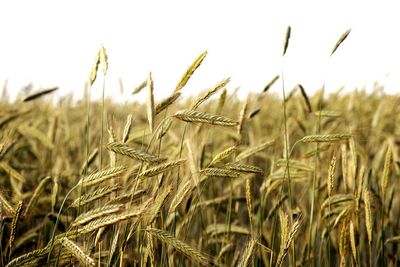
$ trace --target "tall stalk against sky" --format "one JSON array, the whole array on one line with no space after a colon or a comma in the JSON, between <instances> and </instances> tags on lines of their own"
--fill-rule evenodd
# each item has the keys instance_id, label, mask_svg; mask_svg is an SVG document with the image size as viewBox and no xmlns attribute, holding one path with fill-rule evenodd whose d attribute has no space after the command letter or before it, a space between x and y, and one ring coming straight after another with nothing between
<instances>
[{"instance_id":1,"label":"tall stalk against sky","mask_svg":"<svg viewBox=\"0 0 400 267\"><path fill-rule=\"evenodd\" d=\"M104 46L101 46L99 52L100 59L100 63L102 68L103 75L102 84L102 100L101 121L101 125L100 154L100 168L104 167L103 166L103 155L104 129L104 125L105 105L105 83L106 75L108 68L108 57L105 49Z\"/></svg>"},{"instance_id":2,"label":"tall stalk against sky","mask_svg":"<svg viewBox=\"0 0 400 267\"><path fill-rule=\"evenodd\" d=\"M291 36L291 28L292 27L288 26L285 37L284 41L282 57L281 77L282 85L282 95L283 107L284 129L284 156L286 160L286 167L285 172L287 176L288 189L289 197L290 219L290 223L293 224L293 207L292 190L290 172L289 164L289 160L290 154L289 155L290 148L288 132L287 123L286 97L284 77L284 61L287 50L289 45L289 41ZM296 267L296 261L295 242L293 238L292 245L292 265Z\"/></svg>"},{"instance_id":3,"label":"tall stalk against sky","mask_svg":"<svg viewBox=\"0 0 400 267\"><path fill-rule=\"evenodd\" d=\"M315 192L317 184L317 175L319 159L319 154L320 144L316 142L316 149L317 153L315 154L315 158L314 162L315 166L312 183L312 190L311 205L309 225L309 236L308 257L309 265L313 267L313 262L311 259L311 248L315 247L312 245L313 228L315 197ZM326 72L325 75L318 104L319 105L318 109L319 111L317 127L316 132L317 135L321 134L321 120L325 89L326 79ZM334 54L345 39L347 38L351 31L351 29L347 29L341 36L335 44L331 52L326 65L329 66L329 60ZM328 233L328 267L330 264L330 237ZM326 67L325 67L325 73L326 71Z\"/></svg>"}]
</instances>

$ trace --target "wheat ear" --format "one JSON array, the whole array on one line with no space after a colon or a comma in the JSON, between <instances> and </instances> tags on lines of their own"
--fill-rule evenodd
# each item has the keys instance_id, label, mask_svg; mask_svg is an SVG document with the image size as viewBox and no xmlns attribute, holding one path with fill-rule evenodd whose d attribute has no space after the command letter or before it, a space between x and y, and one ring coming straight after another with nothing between
<instances>
[{"instance_id":1,"label":"wheat ear","mask_svg":"<svg viewBox=\"0 0 400 267\"><path fill-rule=\"evenodd\" d=\"M208 266L211 264L210 263L207 257L200 252L190 246L184 242L172 236L168 233L162 230L158 229L157 229L152 228L144 230L147 232L151 235L163 242L172 247L186 256L191 260L196 262L204 266Z\"/></svg>"}]
</instances>

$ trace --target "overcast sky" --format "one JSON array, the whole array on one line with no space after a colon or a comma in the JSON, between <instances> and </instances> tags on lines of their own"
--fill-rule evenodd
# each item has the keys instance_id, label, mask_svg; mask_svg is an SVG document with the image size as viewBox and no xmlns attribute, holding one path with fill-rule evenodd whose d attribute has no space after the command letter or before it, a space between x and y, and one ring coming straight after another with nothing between
<instances>
[{"instance_id":1,"label":"overcast sky","mask_svg":"<svg viewBox=\"0 0 400 267\"><path fill-rule=\"evenodd\" d=\"M34 1L0 1L0 8L0 83L8 78L8 88L15 93L23 86L32 82L35 88L55 86L60 86L59 94L73 93L78 96L83 95L83 86L87 78L99 46L104 45L109 55L109 71L106 84L107 94L119 99L136 99L128 94L133 88L144 80L148 72L152 70L157 98L171 93L182 74L195 58L206 49L210 53L185 88L184 93L196 93L209 87L226 77L233 77L228 90L233 90L239 86L242 95L250 91L261 91L266 83L283 69L288 89L300 82L310 94L321 87L325 77L327 90L332 91L345 84L348 91L358 86L370 88L375 80L385 85L387 92L396 93L400 88L400 70L399 5L394 1L217 1L176 1L41 1ZM287 25L292 26L292 36L288 52L283 63L281 57L281 48ZM329 58L330 51L341 34L348 28L352 29L351 34L333 57ZM117 78L124 80L125 96L121 97ZM95 85L94 92L100 91L100 86ZM279 93L278 86L272 90Z\"/></svg>"}]
</instances>

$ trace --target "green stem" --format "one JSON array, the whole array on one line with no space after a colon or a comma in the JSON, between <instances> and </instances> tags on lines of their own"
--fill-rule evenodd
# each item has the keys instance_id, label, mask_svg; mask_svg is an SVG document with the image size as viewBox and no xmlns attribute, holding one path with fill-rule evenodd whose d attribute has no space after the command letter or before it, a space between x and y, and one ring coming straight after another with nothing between
<instances>
[{"instance_id":1,"label":"green stem","mask_svg":"<svg viewBox=\"0 0 400 267\"><path fill-rule=\"evenodd\" d=\"M287 119L286 100L285 102L286 97L285 90L284 77L283 66L281 71L282 81L282 91L283 99L284 121L284 137L285 149L286 165L286 169L288 186L289 197L290 219L292 223L293 221L293 210L292 195L291 182L289 164L289 156L290 158L289 149L288 131L287 126ZM293 238L292 245L292 255L293 253L292 261L292 265L296 267L296 261L295 242Z\"/></svg>"}]
</instances>

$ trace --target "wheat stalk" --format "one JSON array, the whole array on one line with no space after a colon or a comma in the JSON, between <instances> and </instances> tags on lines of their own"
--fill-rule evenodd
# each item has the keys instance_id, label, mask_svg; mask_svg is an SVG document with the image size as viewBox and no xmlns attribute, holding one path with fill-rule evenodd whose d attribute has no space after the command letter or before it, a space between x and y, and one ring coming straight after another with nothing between
<instances>
[{"instance_id":1,"label":"wheat stalk","mask_svg":"<svg viewBox=\"0 0 400 267\"><path fill-rule=\"evenodd\" d=\"M253 232L253 220L252 216L253 210L252 206L253 206L252 202L251 191L251 180L252 179L248 178L246 180L245 190L246 198L246 204L249 218L249 222L251 231L252 234Z\"/></svg>"},{"instance_id":2,"label":"wheat stalk","mask_svg":"<svg viewBox=\"0 0 400 267\"><path fill-rule=\"evenodd\" d=\"M244 150L236 157L236 161L240 161L253 155L273 145L275 141L273 139L272 141L268 141L257 145L252 147L250 147Z\"/></svg>"},{"instance_id":3,"label":"wheat stalk","mask_svg":"<svg viewBox=\"0 0 400 267\"><path fill-rule=\"evenodd\" d=\"M386 196L385 195L387 188L388 181L390 173L390 169L392 161L392 152L389 144L388 146L385 157L384 167L381 179L381 184L382 196Z\"/></svg>"},{"instance_id":4,"label":"wheat stalk","mask_svg":"<svg viewBox=\"0 0 400 267\"><path fill-rule=\"evenodd\" d=\"M105 205L105 206L94 209L80 215L71 223L71 227L74 227L82 225L99 218L105 216L118 212L125 206L121 204L115 204L113 205Z\"/></svg>"},{"instance_id":5,"label":"wheat stalk","mask_svg":"<svg viewBox=\"0 0 400 267\"><path fill-rule=\"evenodd\" d=\"M196 262L201 265L205 266L209 266L211 264L210 263L207 257L200 252L190 246L182 241L172 236L168 233L160 229L149 228L151 229L149 229L144 230L148 233L163 242L172 247L189 258L191 260Z\"/></svg>"},{"instance_id":6,"label":"wheat stalk","mask_svg":"<svg viewBox=\"0 0 400 267\"><path fill-rule=\"evenodd\" d=\"M89 186L96 185L110 179L122 174L126 171L126 167L124 166L119 166L117 167L113 167L100 171L94 173L82 178L83 179L79 180L78 184L82 184L85 187Z\"/></svg>"},{"instance_id":7,"label":"wheat stalk","mask_svg":"<svg viewBox=\"0 0 400 267\"><path fill-rule=\"evenodd\" d=\"M343 225L340 232L339 243L339 248L340 262L340 266L346 266L346 258L348 246L348 227L346 223L343 223Z\"/></svg>"},{"instance_id":8,"label":"wheat stalk","mask_svg":"<svg viewBox=\"0 0 400 267\"><path fill-rule=\"evenodd\" d=\"M100 242L102 241L104 237L107 233L110 227L106 226L100 228L98 228L95 238L94 246L96 247L99 243Z\"/></svg>"},{"instance_id":9,"label":"wheat stalk","mask_svg":"<svg viewBox=\"0 0 400 267\"><path fill-rule=\"evenodd\" d=\"M85 194L74 200L70 207L77 207L88 204L94 201L108 195L113 192L117 191L121 187L118 185L111 185L113 186L108 186L102 187L97 189L91 193Z\"/></svg>"},{"instance_id":10,"label":"wheat stalk","mask_svg":"<svg viewBox=\"0 0 400 267\"><path fill-rule=\"evenodd\" d=\"M354 261L357 262L357 251L356 247L355 232L355 228L352 220L350 220L349 229L349 236L351 248Z\"/></svg>"},{"instance_id":11,"label":"wheat stalk","mask_svg":"<svg viewBox=\"0 0 400 267\"><path fill-rule=\"evenodd\" d=\"M194 188L192 180L188 179L183 185L181 185L175 195L171 201L170 207L169 209L169 213L171 213L176 210L179 205L181 204L184 199L188 197Z\"/></svg>"},{"instance_id":12,"label":"wheat stalk","mask_svg":"<svg viewBox=\"0 0 400 267\"><path fill-rule=\"evenodd\" d=\"M303 221L303 216L300 214L289 229L289 219L287 214L281 210L280 215L280 217L279 215L281 222L281 244L280 251L278 255L277 261L275 266L279 266L278 267L282 266L284 258L285 258L289 249L290 245L293 241L301 226Z\"/></svg>"},{"instance_id":13,"label":"wheat stalk","mask_svg":"<svg viewBox=\"0 0 400 267\"><path fill-rule=\"evenodd\" d=\"M73 242L66 237L65 237L61 239L60 242L64 248L65 247L72 255L74 255L76 259L78 259L80 263L84 266L96 266L95 261L88 255L83 251L83 249Z\"/></svg>"},{"instance_id":14,"label":"wheat stalk","mask_svg":"<svg viewBox=\"0 0 400 267\"><path fill-rule=\"evenodd\" d=\"M9 246L9 256L11 255L11 251L15 238L18 222L20 219L22 212L22 206L23 202L21 201L20 201L17 206L13 219L11 225L10 235L8 244Z\"/></svg>"},{"instance_id":15,"label":"wheat stalk","mask_svg":"<svg viewBox=\"0 0 400 267\"><path fill-rule=\"evenodd\" d=\"M101 228L119 223L120 222L140 216L143 212L142 208L137 210L126 212L121 214L104 216L98 219L92 221L87 224L82 228L78 229L78 233L81 234L85 234L90 233Z\"/></svg>"},{"instance_id":16,"label":"wheat stalk","mask_svg":"<svg viewBox=\"0 0 400 267\"><path fill-rule=\"evenodd\" d=\"M49 250L49 247L45 247L45 248L34 250L27 253L21 255L15 258L9 262L6 266L6 267L21 266L25 266L26 263L31 261L38 260L39 260L45 257L47 254Z\"/></svg>"},{"instance_id":17,"label":"wheat stalk","mask_svg":"<svg viewBox=\"0 0 400 267\"><path fill-rule=\"evenodd\" d=\"M177 160L161 164L146 170L140 173L138 177L151 177L159 174L169 170L173 168L177 167L184 163L187 160L185 159L181 159Z\"/></svg>"},{"instance_id":18,"label":"wheat stalk","mask_svg":"<svg viewBox=\"0 0 400 267\"><path fill-rule=\"evenodd\" d=\"M234 163L229 163L223 166L226 168L230 170L234 170L239 172L250 173L258 174L262 175L264 172L262 169L256 166L246 164Z\"/></svg>"},{"instance_id":19,"label":"wheat stalk","mask_svg":"<svg viewBox=\"0 0 400 267\"><path fill-rule=\"evenodd\" d=\"M105 48L102 44L99 51L99 56L100 64L102 68L103 74L106 75L108 68L108 56Z\"/></svg>"},{"instance_id":20,"label":"wheat stalk","mask_svg":"<svg viewBox=\"0 0 400 267\"><path fill-rule=\"evenodd\" d=\"M282 56L284 56L286 54L289 43L289 40L291 36L291 28L289 25L287 28L286 34L284 40L283 49Z\"/></svg>"},{"instance_id":21,"label":"wheat stalk","mask_svg":"<svg viewBox=\"0 0 400 267\"><path fill-rule=\"evenodd\" d=\"M335 45L332 50L331 55L332 56L336 51L345 39L347 38L351 31L351 29L346 30L344 33L343 33L335 44Z\"/></svg>"},{"instance_id":22,"label":"wheat stalk","mask_svg":"<svg viewBox=\"0 0 400 267\"><path fill-rule=\"evenodd\" d=\"M151 133L154 131L155 110L154 97L154 88L152 76L151 71L148 76L148 80L147 83L149 91L148 93L147 106L147 116Z\"/></svg>"},{"instance_id":23,"label":"wheat stalk","mask_svg":"<svg viewBox=\"0 0 400 267\"><path fill-rule=\"evenodd\" d=\"M186 85L190 78L198 67L199 67L206 56L207 56L208 52L206 51L203 52L203 53L199 55L196 59L188 68L177 85L174 92L178 92L179 91Z\"/></svg>"},{"instance_id":24,"label":"wheat stalk","mask_svg":"<svg viewBox=\"0 0 400 267\"><path fill-rule=\"evenodd\" d=\"M255 109L250 113L248 117L249 117L249 119L253 118L254 117L258 114L260 113L261 109L262 108L257 108Z\"/></svg>"},{"instance_id":25,"label":"wheat stalk","mask_svg":"<svg viewBox=\"0 0 400 267\"><path fill-rule=\"evenodd\" d=\"M116 233L115 233L112 241L110 250L109 255L108 266L112 266L112 262L113 256L116 250L120 233L120 227L118 227Z\"/></svg>"},{"instance_id":26,"label":"wheat stalk","mask_svg":"<svg viewBox=\"0 0 400 267\"><path fill-rule=\"evenodd\" d=\"M144 215L145 215L143 224L146 226L150 225L156 218L157 215L164 204L168 196L171 192L172 190L172 186L168 186L164 188L162 192L157 195L152 202L151 206L147 208L147 210Z\"/></svg>"},{"instance_id":27,"label":"wheat stalk","mask_svg":"<svg viewBox=\"0 0 400 267\"><path fill-rule=\"evenodd\" d=\"M289 233L290 229L289 224L290 223L288 214L284 211L281 208L279 211L279 218L281 229L280 237L281 241L280 246L280 251L283 251L289 238Z\"/></svg>"},{"instance_id":28,"label":"wheat stalk","mask_svg":"<svg viewBox=\"0 0 400 267\"><path fill-rule=\"evenodd\" d=\"M160 127L160 129L157 133L156 139L160 139L164 137L169 130L172 124L172 118L167 118L167 119L163 121Z\"/></svg>"},{"instance_id":29,"label":"wheat stalk","mask_svg":"<svg viewBox=\"0 0 400 267\"><path fill-rule=\"evenodd\" d=\"M200 183L199 168L197 158L193 152L191 144L192 143L188 140L186 140L185 145L187 149L187 152L189 164L189 169L193 179L195 185L197 185Z\"/></svg>"},{"instance_id":30,"label":"wheat stalk","mask_svg":"<svg viewBox=\"0 0 400 267\"><path fill-rule=\"evenodd\" d=\"M219 82L214 86L205 92L201 95L196 98L191 107L192 111L193 110L197 109L200 105L220 90L224 88L230 81L230 77Z\"/></svg>"},{"instance_id":31,"label":"wheat stalk","mask_svg":"<svg viewBox=\"0 0 400 267\"><path fill-rule=\"evenodd\" d=\"M312 111L312 109L310 101L304 88L301 84L296 85L300 88L300 91L306 103L308 110L309 113L313 112Z\"/></svg>"},{"instance_id":32,"label":"wheat stalk","mask_svg":"<svg viewBox=\"0 0 400 267\"><path fill-rule=\"evenodd\" d=\"M241 143L243 139L243 131L245 127L246 118L247 114L248 106L248 101L246 101L243 105L241 111L240 110L239 120L239 124L237 132L240 137L240 139L239 143Z\"/></svg>"},{"instance_id":33,"label":"wheat stalk","mask_svg":"<svg viewBox=\"0 0 400 267\"><path fill-rule=\"evenodd\" d=\"M202 169L200 172L200 174L207 176L211 176L226 177L230 177L235 178L239 177L240 173L239 172L227 169L215 168L205 168L207 169Z\"/></svg>"},{"instance_id":34,"label":"wheat stalk","mask_svg":"<svg viewBox=\"0 0 400 267\"><path fill-rule=\"evenodd\" d=\"M218 114L220 114L224 106L226 100L227 92L226 88L225 87L222 91L222 92L218 100L218 102L215 113Z\"/></svg>"},{"instance_id":35,"label":"wheat stalk","mask_svg":"<svg viewBox=\"0 0 400 267\"><path fill-rule=\"evenodd\" d=\"M190 110L183 110L175 113L174 116L175 117L183 121L190 122L200 123L204 123L214 125L233 127L238 125L238 122L226 117L215 115L213 115L201 112Z\"/></svg>"},{"instance_id":36,"label":"wheat stalk","mask_svg":"<svg viewBox=\"0 0 400 267\"><path fill-rule=\"evenodd\" d=\"M113 127L114 126L110 125L107 130L109 135L109 139L108 141L109 143L116 142L116 138ZM116 153L112 151L109 151L110 165L111 168L115 168L116 166ZM100 164L101 169L102 168L102 164Z\"/></svg>"},{"instance_id":37,"label":"wheat stalk","mask_svg":"<svg viewBox=\"0 0 400 267\"><path fill-rule=\"evenodd\" d=\"M135 88L132 91L132 95L138 94L141 91L147 86L148 81L147 79L145 80Z\"/></svg>"},{"instance_id":38,"label":"wheat stalk","mask_svg":"<svg viewBox=\"0 0 400 267\"><path fill-rule=\"evenodd\" d=\"M257 240L252 238L253 239L250 239L242 253L241 258L240 258L238 263L237 266L244 267L248 266L248 265L257 243Z\"/></svg>"},{"instance_id":39,"label":"wheat stalk","mask_svg":"<svg viewBox=\"0 0 400 267\"><path fill-rule=\"evenodd\" d=\"M147 191L143 189L132 192L128 191L129 192L120 194L113 198L108 201L107 204L114 203L125 203L135 201L139 199L144 196Z\"/></svg>"},{"instance_id":40,"label":"wheat stalk","mask_svg":"<svg viewBox=\"0 0 400 267\"><path fill-rule=\"evenodd\" d=\"M41 180L39 184L35 190L26 208L24 213L24 217L28 218L29 217L39 198L44 189L48 182L51 182L52 178L48 176Z\"/></svg>"},{"instance_id":41,"label":"wheat stalk","mask_svg":"<svg viewBox=\"0 0 400 267\"><path fill-rule=\"evenodd\" d=\"M132 116L130 113L127 117L126 124L125 124L123 133L121 141L123 142L121 143L126 143L128 140L131 129L132 121Z\"/></svg>"},{"instance_id":42,"label":"wheat stalk","mask_svg":"<svg viewBox=\"0 0 400 267\"><path fill-rule=\"evenodd\" d=\"M153 163L160 163L165 160L160 158L159 158L146 152L137 150L124 144L122 144L118 142L111 142L106 145L107 149L108 149L118 154L124 155L137 160L145 162Z\"/></svg>"},{"instance_id":43,"label":"wheat stalk","mask_svg":"<svg viewBox=\"0 0 400 267\"><path fill-rule=\"evenodd\" d=\"M364 189L364 195L363 193L364 199L365 217L365 223L367 231L368 241L370 245L372 241L372 235L373 223L372 219L371 202L371 198L370 193L368 189Z\"/></svg>"},{"instance_id":44,"label":"wheat stalk","mask_svg":"<svg viewBox=\"0 0 400 267\"><path fill-rule=\"evenodd\" d=\"M86 173L89 166L93 163L97 156L99 152L99 149L97 148L95 148L89 156L87 160L82 165L80 169L80 175L82 175Z\"/></svg>"},{"instance_id":45,"label":"wheat stalk","mask_svg":"<svg viewBox=\"0 0 400 267\"><path fill-rule=\"evenodd\" d=\"M23 102L26 102L31 101L43 96L51 93L59 89L57 88L59 87L52 87L54 88L44 89L40 91L35 93L28 96L23 99Z\"/></svg>"},{"instance_id":46,"label":"wheat stalk","mask_svg":"<svg viewBox=\"0 0 400 267\"><path fill-rule=\"evenodd\" d=\"M339 133L341 134L335 134L315 135L311 135L303 137L300 141L304 143L313 143L317 142L318 143L322 142L322 143L326 142L329 143L333 142L342 141L348 140L351 136L350 134L343 134Z\"/></svg>"},{"instance_id":47,"label":"wheat stalk","mask_svg":"<svg viewBox=\"0 0 400 267\"><path fill-rule=\"evenodd\" d=\"M212 160L209 165L211 166L215 165L219 163L228 157L237 150L237 147L235 146L231 146L216 155Z\"/></svg>"},{"instance_id":48,"label":"wheat stalk","mask_svg":"<svg viewBox=\"0 0 400 267\"><path fill-rule=\"evenodd\" d=\"M328 197L330 197L331 196L333 191L335 178L336 164L337 159L336 154L337 153L334 153L330 162L328 172L327 186L328 192Z\"/></svg>"},{"instance_id":49,"label":"wheat stalk","mask_svg":"<svg viewBox=\"0 0 400 267\"><path fill-rule=\"evenodd\" d=\"M155 115L157 115L174 103L175 103L177 99L181 96L181 93L179 92L175 92L170 96L161 101L160 103L156 105L155 110Z\"/></svg>"},{"instance_id":50,"label":"wheat stalk","mask_svg":"<svg viewBox=\"0 0 400 267\"><path fill-rule=\"evenodd\" d=\"M98 68L100 63L100 50L96 55L95 61L93 65L90 73L88 79L89 77L89 86L92 86L95 81L97 77Z\"/></svg>"},{"instance_id":51,"label":"wheat stalk","mask_svg":"<svg viewBox=\"0 0 400 267\"><path fill-rule=\"evenodd\" d=\"M264 93L268 91L276 82L280 77L281 76L277 75L264 87L263 91Z\"/></svg>"},{"instance_id":52,"label":"wheat stalk","mask_svg":"<svg viewBox=\"0 0 400 267\"><path fill-rule=\"evenodd\" d=\"M342 143L340 147L341 149L341 153L342 171L342 175L344 178L344 186L346 190L347 188L347 184L348 178L347 180L348 174L348 156L347 147L345 143Z\"/></svg>"},{"instance_id":53,"label":"wheat stalk","mask_svg":"<svg viewBox=\"0 0 400 267\"><path fill-rule=\"evenodd\" d=\"M286 246L288 242L290 229L289 226L289 218L287 214L281 208L279 211L280 231L280 248L276 264L275 266L281 266L282 263L285 256L287 252Z\"/></svg>"}]
</instances>

